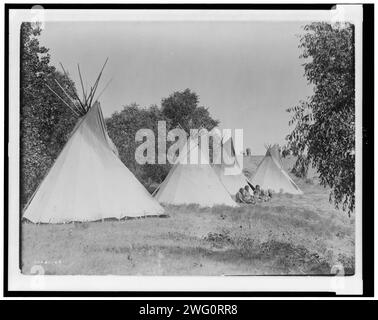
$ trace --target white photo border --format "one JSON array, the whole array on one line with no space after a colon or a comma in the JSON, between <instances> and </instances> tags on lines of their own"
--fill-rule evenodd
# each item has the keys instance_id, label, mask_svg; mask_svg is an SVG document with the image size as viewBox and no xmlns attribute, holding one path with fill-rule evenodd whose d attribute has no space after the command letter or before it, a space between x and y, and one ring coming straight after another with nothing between
<instances>
[{"instance_id":1,"label":"white photo border","mask_svg":"<svg viewBox=\"0 0 378 320\"><path fill-rule=\"evenodd\" d=\"M333 10L191 10L172 9L164 10L119 10L43 9L35 10L9 9L9 91L9 111L9 178L8 229L9 233L8 246L8 291L31 291L36 292L53 291L57 292L70 291L88 292L92 291L109 292L172 292L176 291L187 292L268 292L272 291L281 292L336 292L336 294L363 294L362 277L362 5L339 5ZM19 134L19 108L20 28L22 21L107 21L111 20L128 21L249 21L348 21L355 25L355 67L356 153L356 161L355 258L355 275L343 277L325 276L177 276L51 276L40 276L22 275L19 266L20 231L19 182Z\"/></svg>"}]
</instances>

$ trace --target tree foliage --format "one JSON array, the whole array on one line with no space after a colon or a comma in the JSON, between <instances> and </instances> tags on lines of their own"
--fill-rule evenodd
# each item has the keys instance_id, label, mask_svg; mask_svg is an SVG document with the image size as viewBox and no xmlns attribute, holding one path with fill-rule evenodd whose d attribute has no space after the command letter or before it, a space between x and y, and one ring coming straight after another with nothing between
<instances>
[{"instance_id":1,"label":"tree foliage","mask_svg":"<svg viewBox=\"0 0 378 320\"><path fill-rule=\"evenodd\" d=\"M169 128L169 119L166 118L158 107L154 105L148 108L141 108L135 103L123 107L121 111L113 113L111 117L106 120L106 124L108 133L118 150L120 158L122 161L144 185L148 188L152 182L159 183L163 180L169 171L170 167L169 164L164 165L152 164L139 165L135 160L135 151L140 143L135 141L136 132L140 129L152 129L157 138L157 133L158 121L166 121L168 125L167 131ZM157 141L155 145L157 149Z\"/></svg>"},{"instance_id":2,"label":"tree foliage","mask_svg":"<svg viewBox=\"0 0 378 320\"><path fill-rule=\"evenodd\" d=\"M38 38L42 32L38 24L25 23L21 24L21 51L20 122L21 202L23 206L27 203L66 143L77 121L67 106L48 89L47 84L55 91L64 96L54 79L56 79L72 97L76 89L74 83L66 76L58 71L50 63L50 57L48 49L40 45ZM162 100L162 108L155 106L147 108L140 108L137 104L132 104L113 114L106 122L109 135L117 147L121 159L143 184L148 187L153 183L160 183L171 169L169 164L162 165L152 164L139 165L135 160L135 150L137 146L135 139L136 132L142 128L152 129L157 137L157 126L159 120L166 120L168 130L181 124L188 133L190 128L204 128L211 129L219 123L212 119L207 109L198 105L199 99L197 94L188 89L181 92L175 92L169 97Z\"/></svg>"},{"instance_id":3,"label":"tree foliage","mask_svg":"<svg viewBox=\"0 0 378 320\"><path fill-rule=\"evenodd\" d=\"M198 95L188 89L180 92L175 92L167 98L163 98L161 108L155 105L148 108L141 108L135 103L124 107L120 112L115 112L106 122L108 133L118 149L120 157L123 162L136 176L146 187L152 190L151 185L161 183L169 172L171 166L167 161L167 164L157 164L157 155L155 159L156 164L148 164L140 165L135 160L135 151L140 143L135 142L135 136L137 131L142 128L154 130L155 138L155 146L157 154L158 121L166 121L167 127L167 132L171 129L178 127L182 127L189 134L189 130L203 128L210 130L218 125L218 121L213 119L206 108L198 105L199 101ZM171 144L167 142L167 151Z\"/></svg>"},{"instance_id":4,"label":"tree foliage","mask_svg":"<svg viewBox=\"0 0 378 320\"><path fill-rule=\"evenodd\" d=\"M337 208L341 207L350 214L354 209L355 203L355 73L354 25L346 24L313 23L304 27L305 34L300 38L301 58L305 60L304 67L305 76L314 89L313 95L288 110L293 116L289 124L295 126L293 130L287 137L288 142L287 147L298 159L293 170L299 175L305 175L310 164L318 170L320 182L322 185L331 187L330 199Z\"/></svg>"},{"instance_id":5,"label":"tree foliage","mask_svg":"<svg viewBox=\"0 0 378 320\"><path fill-rule=\"evenodd\" d=\"M217 126L220 122L218 120L214 120L210 115L208 109L202 106L198 106L199 102L199 98L197 94L189 89L175 92L168 97L162 99L161 106L163 114L169 119L171 120L171 124L173 128L180 126L189 134L190 129L198 129L203 128L210 130Z\"/></svg>"},{"instance_id":6,"label":"tree foliage","mask_svg":"<svg viewBox=\"0 0 378 320\"><path fill-rule=\"evenodd\" d=\"M56 79L70 92L75 89L73 83L50 65L50 56L47 48L40 46L38 38L41 32L38 24L24 23L21 26L21 67L20 90L20 136L21 186L21 200L22 206L28 201L63 147L76 121L71 112L44 84L48 83L55 91L60 92L54 80Z\"/></svg>"}]
</instances>

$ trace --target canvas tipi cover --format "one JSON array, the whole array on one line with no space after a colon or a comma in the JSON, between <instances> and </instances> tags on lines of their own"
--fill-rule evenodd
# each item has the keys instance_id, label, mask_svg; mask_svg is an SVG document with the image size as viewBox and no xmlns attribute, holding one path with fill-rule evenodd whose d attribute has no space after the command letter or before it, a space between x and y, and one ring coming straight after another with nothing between
<instances>
[{"instance_id":1,"label":"canvas tipi cover","mask_svg":"<svg viewBox=\"0 0 378 320\"><path fill-rule=\"evenodd\" d=\"M222 183L229 193L234 196L240 189L249 184L248 178L244 175L236 157L233 145L232 138L230 138L223 144L222 152L223 156L219 164L214 164L213 167L219 178ZM224 158L227 157L228 161Z\"/></svg>"},{"instance_id":2,"label":"canvas tipi cover","mask_svg":"<svg viewBox=\"0 0 378 320\"><path fill-rule=\"evenodd\" d=\"M190 151L187 143L182 154L177 158L174 165L163 182L158 188L155 194L155 198L162 203L178 205L187 204L197 204L204 207L212 207L216 205L238 206L236 204L220 181L217 175L210 164L188 164L182 163L182 158L189 156ZM199 147L198 149L201 157L209 157Z\"/></svg>"},{"instance_id":3,"label":"canvas tipi cover","mask_svg":"<svg viewBox=\"0 0 378 320\"><path fill-rule=\"evenodd\" d=\"M61 223L75 221L94 221L107 218L119 218L162 214L164 210L129 170L120 160L116 154L116 150L107 133L100 105L97 101L78 122L69 140L33 196L24 213L24 218L36 223Z\"/></svg>"},{"instance_id":4,"label":"canvas tipi cover","mask_svg":"<svg viewBox=\"0 0 378 320\"><path fill-rule=\"evenodd\" d=\"M255 173L251 181L253 185L259 185L262 189L266 190L270 189L277 193L304 194L286 172L275 157L273 152L269 147L265 156L257 168Z\"/></svg>"},{"instance_id":5,"label":"canvas tipi cover","mask_svg":"<svg viewBox=\"0 0 378 320\"><path fill-rule=\"evenodd\" d=\"M283 165L281 155L280 148L278 144L274 144L273 146L268 147L268 148L270 151L271 156L275 159L280 166L283 167Z\"/></svg>"}]
</instances>

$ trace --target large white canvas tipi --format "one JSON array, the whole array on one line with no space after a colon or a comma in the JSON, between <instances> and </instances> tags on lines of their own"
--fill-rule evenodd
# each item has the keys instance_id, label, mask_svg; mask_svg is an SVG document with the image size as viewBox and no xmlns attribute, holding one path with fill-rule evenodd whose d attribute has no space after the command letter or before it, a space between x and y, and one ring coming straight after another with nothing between
<instances>
[{"instance_id":1,"label":"large white canvas tipi","mask_svg":"<svg viewBox=\"0 0 378 320\"><path fill-rule=\"evenodd\" d=\"M177 158L174 165L163 182L156 191L155 198L162 203L177 205L193 204L197 204L203 207L212 207L216 205L225 205L235 207L237 205L220 181L217 175L210 164L189 164L190 151L189 146L193 147L194 143L188 143L183 148L184 152ZM198 147L200 156L204 159L209 156L202 149ZM188 161L182 161L186 157Z\"/></svg>"},{"instance_id":2,"label":"large white canvas tipi","mask_svg":"<svg viewBox=\"0 0 378 320\"><path fill-rule=\"evenodd\" d=\"M259 185L262 189L266 190L270 189L278 193L303 194L303 193L283 168L280 163L271 147L269 147L264 158L258 166L254 175L251 180L251 181L254 186Z\"/></svg>"},{"instance_id":3,"label":"large white canvas tipi","mask_svg":"<svg viewBox=\"0 0 378 320\"><path fill-rule=\"evenodd\" d=\"M245 186L250 184L249 180L244 174L235 154L232 138L231 137L226 141L222 144L222 151L221 164L217 163L213 165L213 167L223 185L232 196L236 195L240 188L244 188Z\"/></svg>"},{"instance_id":4,"label":"large white canvas tipi","mask_svg":"<svg viewBox=\"0 0 378 320\"><path fill-rule=\"evenodd\" d=\"M71 104L70 107L81 116L68 141L45 178L39 186L25 209L23 217L34 223L63 223L77 221L94 221L109 218L122 219L120 218L163 214L164 210L159 204L121 161L117 155L116 148L108 136L99 101L91 105L87 105L82 108L77 104ZM92 100L86 97L86 101Z\"/></svg>"}]
</instances>

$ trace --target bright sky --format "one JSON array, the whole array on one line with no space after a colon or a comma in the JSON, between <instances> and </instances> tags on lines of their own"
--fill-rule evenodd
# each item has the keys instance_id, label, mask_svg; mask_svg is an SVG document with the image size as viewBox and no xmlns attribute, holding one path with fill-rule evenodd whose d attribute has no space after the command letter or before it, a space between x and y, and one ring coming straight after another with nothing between
<instances>
[{"instance_id":1,"label":"bright sky","mask_svg":"<svg viewBox=\"0 0 378 320\"><path fill-rule=\"evenodd\" d=\"M244 147L250 147L253 154L261 155L265 153L264 144L285 143L285 137L290 131L288 124L290 117L285 110L311 94L312 90L303 75L303 61L299 59L300 52L297 35L301 33L303 22L173 22L127 22L47 22L40 38L41 44L49 48L53 64L57 66L61 62L69 70L78 87L77 63L79 63L88 85L93 83L105 58L110 57L98 93L111 77L112 81L100 99L105 118L125 105L135 102L142 106L154 104L160 105L161 99L168 96L175 91L190 88L200 96L200 105L208 107L212 116L221 121L221 128L244 129Z\"/></svg>"}]
</instances>

